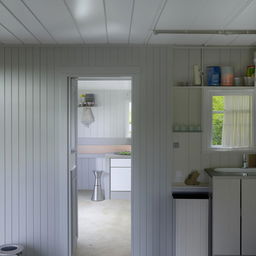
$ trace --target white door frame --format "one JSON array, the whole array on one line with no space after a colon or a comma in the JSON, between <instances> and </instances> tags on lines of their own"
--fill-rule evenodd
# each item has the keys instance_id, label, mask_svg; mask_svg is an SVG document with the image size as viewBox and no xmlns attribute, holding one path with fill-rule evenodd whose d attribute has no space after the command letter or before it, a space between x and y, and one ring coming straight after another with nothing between
<instances>
[{"instance_id":1,"label":"white door frame","mask_svg":"<svg viewBox=\"0 0 256 256\"><path fill-rule=\"evenodd\" d=\"M64 118L64 113L66 113L66 117L68 117L68 108L64 109L61 109L64 104L68 102L68 95L65 95L65 92L68 93L67 85L67 78L70 77L124 77L130 77L132 81L132 103L134 107L132 108L133 124L133 134L137 132L137 113L134 111L139 103L137 99L136 92L137 90L133 88L138 88L139 84L139 77L140 69L136 67L90 67L73 66L69 67L60 67L56 69L57 76L60 80L59 85L60 98L63 103L60 108ZM67 227L63 227L63 238L66 242L68 254L66 255L71 256L71 246L72 240L70 235L71 233L69 229L71 220L70 216L69 195L69 182L68 178L69 166L64 167L66 163L63 163L64 177L60 181L60 187L65 188L66 192L66 198L65 196L62 198L63 202L59 202L66 208L66 212L64 212L62 218L66 219ZM133 154L131 157L132 166L132 170L131 174L132 178L131 187L132 185L131 198L131 247L132 255L136 255L133 246L133 242L134 234L139 233L139 227L134 224L134 219L138 219L140 214L139 209L134 208L134 204L135 206L133 190L134 192L134 186L139 186L139 184L135 182L136 177L139 173L134 171L134 162L137 158ZM136 147L133 142L133 136L132 137L132 150L136 152ZM66 133L68 136L68 129L62 129L67 132ZM66 86L66 90L63 90L62 86ZM67 142L65 147L67 150Z\"/></svg>"}]
</instances>

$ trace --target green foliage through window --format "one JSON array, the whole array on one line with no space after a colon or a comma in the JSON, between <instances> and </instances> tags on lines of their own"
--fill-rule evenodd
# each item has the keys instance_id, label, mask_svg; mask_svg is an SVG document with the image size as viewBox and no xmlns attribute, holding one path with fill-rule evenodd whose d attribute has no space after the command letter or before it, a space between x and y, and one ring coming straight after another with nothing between
<instances>
[{"instance_id":1,"label":"green foliage through window","mask_svg":"<svg viewBox=\"0 0 256 256\"><path fill-rule=\"evenodd\" d=\"M224 96L213 96L212 99L212 145L216 146L221 145L222 145L222 131L223 127L224 109Z\"/></svg>"}]
</instances>

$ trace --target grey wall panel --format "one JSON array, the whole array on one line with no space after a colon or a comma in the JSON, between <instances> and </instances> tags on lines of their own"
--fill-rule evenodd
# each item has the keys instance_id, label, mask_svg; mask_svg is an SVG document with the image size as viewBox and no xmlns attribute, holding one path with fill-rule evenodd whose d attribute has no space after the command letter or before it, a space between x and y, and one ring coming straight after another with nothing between
<instances>
[{"instance_id":1,"label":"grey wall panel","mask_svg":"<svg viewBox=\"0 0 256 256\"><path fill-rule=\"evenodd\" d=\"M12 143L13 145L11 133L12 125L12 99L11 101L12 95L11 96L12 91L11 78L12 78L11 69L11 50L6 48L5 55L5 121L4 119L5 125L5 188L6 186L5 195L5 233L5 241L9 243L12 239L12 182Z\"/></svg>"},{"instance_id":2,"label":"grey wall panel","mask_svg":"<svg viewBox=\"0 0 256 256\"><path fill-rule=\"evenodd\" d=\"M18 106L19 110L18 123L19 123L18 128L18 144L19 162L18 160L19 168L19 176L18 174L19 182L19 187L18 185L19 193L19 202L18 204L19 208L18 213L19 211L19 230L18 235L22 244L26 244L26 240L27 210L27 199L26 201L27 193L27 179L26 156L26 63L25 59L26 53L26 49L20 49L18 54L19 68L18 84L19 88L19 97Z\"/></svg>"},{"instance_id":3,"label":"grey wall panel","mask_svg":"<svg viewBox=\"0 0 256 256\"><path fill-rule=\"evenodd\" d=\"M106 171L105 168L105 158L101 158L95 157L94 158L87 156L89 157L80 157L78 156L77 170L78 184L78 190L93 190L94 186L95 178L93 172L93 170L101 170ZM104 186L103 182L105 181L102 177L102 186Z\"/></svg>"},{"instance_id":4,"label":"grey wall panel","mask_svg":"<svg viewBox=\"0 0 256 256\"><path fill-rule=\"evenodd\" d=\"M133 227L134 231L133 242L133 255L142 256L168 255L167 249L171 243L170 238L170 213L169 209L170 175L170 139L171 121L170 108L172 49L167 47L87 46L89 47L47 47L43 48L29 47L14 48L4 47L0 48L0 100L1 107L0 116L1 120L0 125L1 150L0 163L0 200L5 204L0 209L0 244L10 242L19 242L24 244L26 248L25 255L60 256L67 255L67 234L68 230L67 221L67 165L66 161L67 107L67 92L65 77L59 77L56 71L59 67L137 67L139 71L139 79L132 93L134 101L133 114L136 125L133 138L134 142L133 207Z\"/></svg>"},{"instance_id":5,"label":"grey wall panel","mask_svg":"<svg viewBox=\"0 0 256 256\"><path fill-rule=\"evenodd\" d=\"M133 136L134 167L133 182L133 227L134 231L133 242L133 256L144 256L167 255L171 248L171 235L170 228L171 216L169 195L171 179L171 119L172 115L171 106L171 96L173 61L173 49L168 47L89 46L87 47L54 47L36 48L32 47L14 48L4 47L0 48L0 144L1 151L0 160L0 200L5 206L0 208L0 237L0 243L15 242L20 242L26 245L26 255L59 256L67 255L67 185L66 147L67 121L67 92L65 76L60 77L56 71L60 67L86 68L91 67L137 67L139 71L138 82L132 93L134 101L133 116L136 125ZM225 63L224 56L230 56L228 63L235 63L239 55L241 60L235 69L244 69L251 55L251 50L237 50L233 49L229 52L211 50L206 55L206 64L216 64L213 56L217 56L218 63ZM227 161L235 161L238 165L240 161L240 154L200 154L198 165L202 167L219 164L226 165ZM198 62L197 49L189 52L189 70L185 76L191 81L193 59ZM180 49L175 55L187 57L188 50L184 55ZM188 143L196 143L198 138L188 138ZM178 70L174 81L180 80ZM198 164L194 161L193 166Z\"/></svg>"},{"instance_id":6,"label":"grey wall panel","mask_svg":"<svg viewBox=\"0 0 256 256\"><path fill-rule=\"evenodd\" d=\"M93 93L95 95L96 107L92 108L92 110L95 120L92 124L88 127L81 123L81 118L83 111L82 107L78 109L78 138L124 138L128 136L128 130L129 114L128 116L129 108L129 104L130 98L128 90L84 90L80 89L79 94L89 93Z\"/></svg>"},{"instance_id":7,"label":"grey wall panel","mask_svg":"<svg viewBox=\"0 0 256 256\"><path fill-rule=\"evenodd\" d=\"M5 58L4 54L4 49L0 49L0 121L1 119L0 126L0 171L0 201L2 205L2 207L0 207L0 230L3 232L0 232L0 241L5 241L5 206L5 177L6 173L5 168L5 91L4 70L4 62Z\"/></svg>"}]
</instances>

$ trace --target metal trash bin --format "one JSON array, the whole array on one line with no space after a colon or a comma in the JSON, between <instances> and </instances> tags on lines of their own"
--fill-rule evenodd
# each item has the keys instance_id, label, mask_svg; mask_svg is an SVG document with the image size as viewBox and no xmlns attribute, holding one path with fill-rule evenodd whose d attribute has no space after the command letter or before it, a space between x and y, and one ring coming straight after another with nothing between
<instances>
[{"instance_id":1,"label":"metal trash bin","mask_svg":"<svg viewBox=\"0 0 256 256\"><path fill-rule=\"evenodd\" d=\"M22 253L24 249L25 248L21 245L15 244L4 244L6 245L1 245L0 248L0 256L12 256L16 255L18 256L22 255Z\"/></svg>"},{"instance_id":2,"label":"metal trash bin","mask_svg":"<svg viewBox=\"0 0 256 256\"><path fill-rule=\"evenodd\" d=\"M101 185L101 178L103 171L99 171L95 170L93 172L95 177L95 181L93 193L91 199L93 201L101 201L105 200L104 192L103 191Z\"/></svg>"}]
</instances>

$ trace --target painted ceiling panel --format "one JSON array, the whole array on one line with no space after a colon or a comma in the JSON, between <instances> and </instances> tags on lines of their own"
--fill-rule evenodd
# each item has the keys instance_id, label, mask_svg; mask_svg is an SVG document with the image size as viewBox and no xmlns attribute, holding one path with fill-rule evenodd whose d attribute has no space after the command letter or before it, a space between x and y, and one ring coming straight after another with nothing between
<instances>
[{"instance_id":1,"label":"painted ceiling panel","mask_svg":"<svg viewBox=\"0 0 256 256\"><path fill-rule=\"evenodd\" d=\"M146 41L148 36L152 33L153 28L153 23L158 13L161 6L164 1L162 0L135 0L134 10L132 24L131 28L130 43L142 44Z\"/></svg>"},{"instance_id":2,"label":"painted ceiling panel","mask_svg":"<svg viewBox=\"0 0 256 256\"><path fill-rule=\"evenodd\" d=\"M103 0L65 0L72 13L73 16L86 43L107 43L107 38L105 18L104 7Z\"/></svg>"},{"instance_id":3,"label":"painted ceiling panel","mask_svg":"<svg viewBox=\"0 0 256 256\"><path fill-rule=\"evenodd\" d=\"M231 44L238 36L239 35L212 35L208 41L204 43L207 45L224 45L226 46Z\"/></svg>"},{"instance_id":4,"label":"painted ceiling panel","mask_svg":"<svg viewBox=\"0 0 256 256\"><path fill-rule=\"evenodd\" d=\"M179 45L177 44L184 45L202 45L209 40L211 36L209 35L184 35L178 34L180 35L171 34L173 35L167 34L163 34L161 35L152 35L152 36L149 43L156 44L166 44Z\"/></svg>"},{"instance_id":5,"label":"painted ceiling panel","mask_svg":"<svg viewBox=\"0 0 256 256\"><path fill-rule=\"evenodd\" d=\"M22 2L23 1L17 0L2 0L2 3L17 17L38 40L42 43L48 44L49 43L56 43L53 39L40 23L31 13Z\"/></svg>"},{"instance_id":6,"label":"painted ceiling panel","mask_svg":"<svg viewBox=\"0 0 256 256\"><path fill-rule=\"evenodd\" d=\"M133 0L107 0L106 3L107 25L109 40L110 43L128 43L130 26L132 13L132 8Z\"/></svg>"},{"instance_id":7,"label":"painted ceiling panel","mask_svg":"<svg viewBox=\"0 0 256 256\"><path fill-rule=\"evenodd\" d=\"M18 40L15 36L8 32L5 28L0 25L0 43L7 44L18 44L22 42Z\"/></svg>"},{"instance_id":8,"label":"painted ceiling panel","mask_svg":"<svg viewBox=\"0 0 256 256\"><path fill-rule=\"evenodd\" d=\"M68 11L63 1L61 0L23 0L26 4L31 10L38 18L41 22L47 29L55 39L59 43L64 43L62 44L69 43L84 43L73 21L72 17Z\"/></svg>"},{"instance_id":9,"label":"painted ceiling panel","mask_svg":"<svg viewBox=\"0 0 256 256\"><path fill-rule=\"evenodd\" d=\"M248 5L246 9L241 12L227 27L227 29L256 29L256 1L254 0L252 0L250 5Z\"/></svg>"},{"instance_id":10,"label":"painted ceiling panel","mask_svg":"<svg viewBox=\"0 0 256 256\"><path fill-rule=\"evenodd\" d=\"M246 7L249 1L241 0L205 0L202 6L198 7L198 11L197 16L194 23L189 26L190 29L220 29L224 27L242 10Z\"/></svg>"},{"instance_id":11,"label":"painted ceiling panel","mask_svg":"<svg viewBox=\"0 0 256 256\"><path fill-rule=\"evenodd\" d=\"M203 45L201 44L214 45L247 45L256 44L255 35L232 36L216 35L154 35L152 32L154 28L159 29L256 29L256 0L0 0L0 43L51 44L57 43L62 44L95 44L99 43L164 44Z\"/></svg>"},{"instance_id":12,"label":"painted ceiling panel","mask_svg":"<svg viewBox=\"0 0 256 256\"><path fill-rule=\"evenodd\" d=\"M24 27L5 7L1 4L0 5L0 24L1 24L5 27L18 38L22 41L21 42L29 44L34 44L38 43L38 40L30 33Z\"/></svg>"},{"instance_id":13,"label":"painted ceiling panel","mask_svg":"<svg viewBox=\"0 0 256 256\"><path fill-rule=\"evenodd\" d=\"M158 22L156 28L159 29L188 29L190 25L194 23L202 7L207 0L194 0L190 1L186 0L169 0L166 5Z\"/></svg>"}]
</instances>

